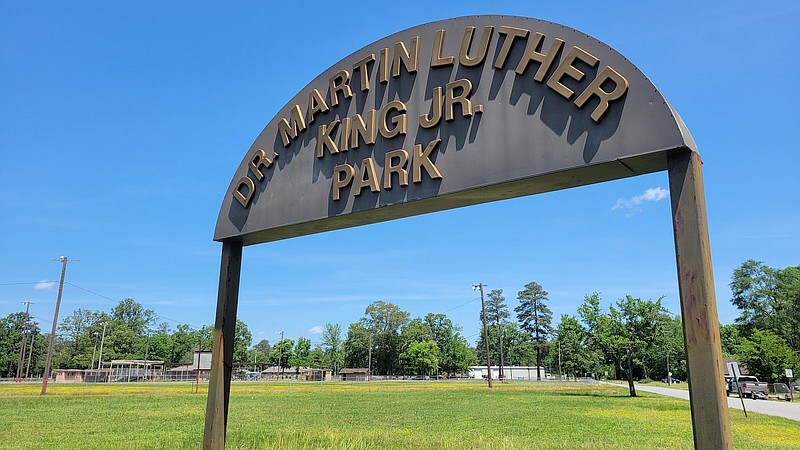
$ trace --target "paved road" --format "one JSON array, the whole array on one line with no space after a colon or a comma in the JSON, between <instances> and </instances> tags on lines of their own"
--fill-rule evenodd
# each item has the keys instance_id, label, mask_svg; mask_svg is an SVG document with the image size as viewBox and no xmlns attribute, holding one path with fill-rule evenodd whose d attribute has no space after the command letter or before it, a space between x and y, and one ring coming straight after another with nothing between
<instances>
[{"instance_id":1,"label":"paved road","mask_svg":"<svg viewBox=\"0 0 800 450\"><path fill-rule=\"evenodd\" d=\"M793 403L769 400L756 400L744 398L745 406L748 412L757 412L763 414L777 416L787 418L796 421L800 421L800 403L795 402ZM688 390L673 389L664 387L647 386L637 385L636 389L648 392L689 400L689 394ZM741 400L736 396L727 398L729 407L742 410ZM617 385L627 388L627 385Z\"/></svg>"}]
</instances>

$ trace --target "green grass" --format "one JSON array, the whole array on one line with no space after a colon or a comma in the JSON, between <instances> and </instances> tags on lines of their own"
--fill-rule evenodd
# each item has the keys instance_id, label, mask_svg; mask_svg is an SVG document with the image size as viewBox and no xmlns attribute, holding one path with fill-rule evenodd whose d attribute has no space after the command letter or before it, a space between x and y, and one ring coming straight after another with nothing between
<instances>
[{"instance_id":1,"label":"green grass","mask_svg":"<svg viewBox=\"0 0 800 450\"><path fill-rule=\"evenodd\" d=\"M339 448L343 449L402 448L425 449L584 449L693 448L689 402L642 392L637 398L628 398L626 388L604 385L564 384L498 384L490 391L481 383L447 382L378 383L250 383L233 383L228 425L227 447L237 449L275 448L286 449ZM36 385L0 385L0 449L147 448L200 448L206 397L203 385L198 396L188 383L144 383L140 384L52 385L49 393L42 398ZM800 449L800 423L753 413L747 418L732 413L732 430L736 449Z\"/></svg>"}]
</instances>

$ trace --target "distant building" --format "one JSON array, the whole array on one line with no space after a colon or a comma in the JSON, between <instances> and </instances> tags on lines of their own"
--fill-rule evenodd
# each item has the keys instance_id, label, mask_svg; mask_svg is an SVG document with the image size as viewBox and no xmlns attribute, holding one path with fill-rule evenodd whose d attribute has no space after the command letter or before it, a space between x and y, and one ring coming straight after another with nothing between
<instances>
[{"instance_id":1,"label":"distant building","mask_svg":"<svg viewBox=\"0 0 800 450\"><path fill-rule=\"evenodd\" d=\"M370 378L370 373L369 369L365 368L347 368L339 370L339 373L343 381L366 381Z\"/></svg>"},{"instance_id":2,"label":"distant building","mask_svg":"<svg viewBox=\"0 0 800 450\"><path fill-rule=\"evenodd\" d=\"M503 366L503 372L505 380L518 380L533 381L537 380L537 370L536 366ZM470 378L487 378L488 371L486 365L482 366L472 366L466 375ZM492 364L492 379L497 381L500 377L500 367ZM545 367L539 367L541 379L550 378L550 373L546 372Z\"/></svg>"},{"instance_id":3,"label":"distant building","mask_svg":"<svg viewBox=\"0 0 800 450\"><path fill-rule=\"evenodd\" d=\"M53 371L56 384L57 383L81 383L85 381L85 371L81 369L57 369Z\"/></svg>"}]
</instances>

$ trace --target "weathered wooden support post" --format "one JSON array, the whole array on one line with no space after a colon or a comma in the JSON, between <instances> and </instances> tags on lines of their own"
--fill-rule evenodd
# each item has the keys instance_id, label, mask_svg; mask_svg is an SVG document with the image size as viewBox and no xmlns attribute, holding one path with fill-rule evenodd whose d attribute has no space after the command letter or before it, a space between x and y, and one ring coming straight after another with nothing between
<instances>
[{"instance_id":1,"label":"weathered wooden support post","mask_svg":"<svg viewBox=\"0 0 800 450\"><path fill-rule=\"evenodd\" d=\"M213 338L212 365L208 391L203 448L208 450L213 449L224 449L225 442L231 380L240 277L242 257L242 243L238 241L223 241L217 308Z\"/></svg>"},{"instance_id":2,"label":"weathered wooden support post","mask_svg":"<svg viewBox=\"0 0 800 450\"><path fill-rule=\"evenodd\" d=\"M733 449L732 443L727 398L725 393L722 354L714 286L701 164L701 160L697 152L688 151L673 153L668 156L668 168L681 308L689 381L689 388L695 449Z\"/></svg>"}]
</instances>

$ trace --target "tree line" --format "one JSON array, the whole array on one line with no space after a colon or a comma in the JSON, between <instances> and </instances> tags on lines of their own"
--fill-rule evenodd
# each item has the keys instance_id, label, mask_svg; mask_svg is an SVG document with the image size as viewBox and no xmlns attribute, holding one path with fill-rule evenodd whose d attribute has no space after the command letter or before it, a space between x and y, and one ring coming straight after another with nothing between
<instances>
[{"instance_id":1,"label":"tree line","mask_svg":"<svg viewBox=\"0 0 800 450\"><path fill-rule=\"evenodd\" d=\"M376 375L411 375L458 374L487 361L487 346L492 366L527 366L541 368L538 378L547 374L630 380L632 393L634 379L664 379L671 373L674 378L687 379L681 318L672 314L662 305L663 298L643 299L627 295L605 308L599 292L586 295L574 314L563 314L554 326L547 290L532 281L516 294L517 303L511 310L502 289L492 290L486 296L485 319L489 343L482 332L472 347L447 315L431 313L415 318L395 304L378 300L367 306L363 316L343 330L339 324L327 323L316 346L307 338L283 339L271 345L265 338L251 347L252 335L245 323L237 320L234 364L243 367L317 367L338 370L344 367L370 367ZM741 312L734 324L720 326L723 354L738 360L757 376L772 382L782 379L786 369L800 372L800 265L779 270L749 259L732 273L732 302ZM76 309L59 324L52 367L85 369L98 366L101 346L103 362L113 359L147 359L164 361L169 367L189 363L198 346L210 351L213 325L195 328L182 324L171 330L167 323L158 323L156 313L128 297L108 312ZM19 312L0 319L0 376L13 377L19 363L20 345L24 330L30 361L30 377L42 373L48 336L42 333L38 324Z\"/></svg>"}]
</instances>

